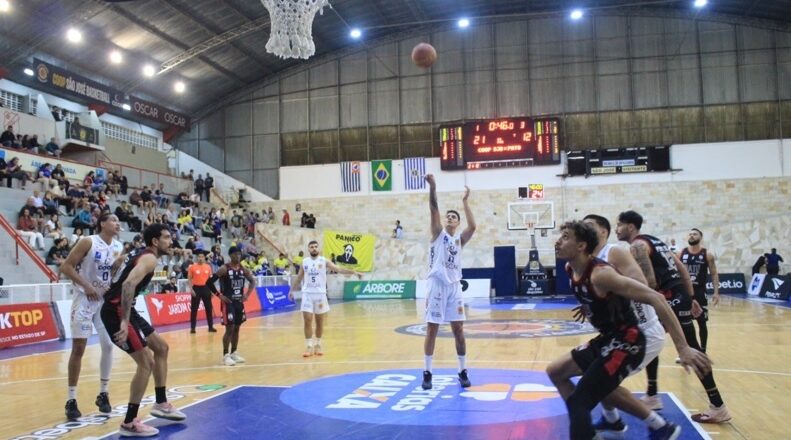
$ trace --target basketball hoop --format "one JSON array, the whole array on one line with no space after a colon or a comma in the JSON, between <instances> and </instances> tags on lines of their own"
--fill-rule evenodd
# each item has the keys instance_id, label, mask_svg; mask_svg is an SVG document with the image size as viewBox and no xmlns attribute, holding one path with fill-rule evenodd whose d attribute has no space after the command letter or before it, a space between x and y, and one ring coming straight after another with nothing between
<instances>
[{"instance_id":1,"label":"basketball hoop","mask_svg":"<svg viewBox=\"0 0 791 440\"><path fill-rule=\"evenodd\" d=\"M298 58L307 59L315 53L315 47L312 37L312 25L316 12L322 12L325 6L331 6L328 0L261 0L263 5L268 11L270 15L271 29L270 38L266 45L267 51L282 58Z\"/></svg>"},{"instance_id":2,"label":"basketball hoop","mask_svg":"<svg viewBox=\"0 0 791 440\"><path fill-rule=\"evenodd\" d=\"M530 236L535 236L535 225L537 225L533 222L525 222L525 226Z\"/></svg>"}]
</instances>

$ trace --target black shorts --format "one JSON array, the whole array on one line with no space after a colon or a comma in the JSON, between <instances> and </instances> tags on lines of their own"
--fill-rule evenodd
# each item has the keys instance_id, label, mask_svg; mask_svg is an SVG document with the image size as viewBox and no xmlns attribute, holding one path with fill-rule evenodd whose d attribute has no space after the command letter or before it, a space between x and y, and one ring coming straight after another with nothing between
<instances>
[{"instance_id":1,"label":"black shorts","mask_svg":"<svg viewBox=\"0 0 791 440\"><path fill-rule=\"evenodd\" d=\"M703 310L702 314L696 318L699 321L703 320L704 321L708 321L708 300L705 291L694 292L694 298L699 304Z\"/></svg>"},{"instance_id":2,"label":"black shorts","mask_svg":"<svg viewBox=\"0 0 791 440\"><path fill-rule=\"evenodd\" d=\"M691 325L693 321L692 310L692 298L687 293L684 287L679 285L667 290L660 290L659 292L665 297L666 301L673 311L681 325Z\"/></svg>"},{"instance_id":3,"label":"black shorts","mask_svg":"<svg viewBox=\"0 0 791 440\"><path fill-rule=\"evenodd\" d=\"M636 369L642 362L645 355L646 341L644 335L636 325L620 331L606 334L601 334L591 340L587 344L577 347L571 351L572 358L584 373L594 367L602 369L606 376L619 377L618 382L628 376L629 372Z\"/></svg>"},{"instance_id":4,"label":"black shorts","mask_svg":"<svg viewBox=\"0 0 791 440\"><path fill-rule=\"evenodd\" d=\"M142 350L146 347L146 338L156 331L147 321L138 314L136 310L132 307L130 314L127 339L122 343L117 343L112 336L119 331L121 322L122 312L121 305L105 302L102 307L101 312L101 318L107 332L115 345L129 354Z\"/></svg>"},{"instance_id":5,"label":"black shorts","mask_svg":"<svg viewBox=\"0 0 791 440\"><path fill-rule=\"evenodd\" d=\"M584 393L598 403L617 388L620 384L630 373L638 368L645 357L646 343L645 336L636 324L616 332L601 334L584 345L576 348L570 352L574 361L583 372L582 376L574 391Z\"/></svg>"},{"instance_id":6,"label":"black shorts","mask_svg":"<svg viewBox=\"0 0 791 440\"><path fill-rule=\"evenodd\" d=\"M246 321L246 315L243 302L239 301L233 301L230 303L221 302L221 307L222 321L223 325L233 325L238 326Z\"/></svg>"}]
</instances>

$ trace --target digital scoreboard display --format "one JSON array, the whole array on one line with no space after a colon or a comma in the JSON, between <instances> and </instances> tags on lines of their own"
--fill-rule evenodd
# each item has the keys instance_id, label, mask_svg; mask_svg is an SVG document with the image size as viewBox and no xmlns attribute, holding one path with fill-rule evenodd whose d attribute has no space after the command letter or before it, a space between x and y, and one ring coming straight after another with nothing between
<instances>
[{"instance_id":1,"label":"digital scoreboard display","mask_svg":"<svg viewBox=\"0 0 791 440\"><path fill-rule=\"evenodd\" d=\"M472 169L556 164L560 163L559 120L555 118L538 119L519 117L469 121L462 123L441 125L439 129L441 170Z\"/></svg>"}]
</instances>

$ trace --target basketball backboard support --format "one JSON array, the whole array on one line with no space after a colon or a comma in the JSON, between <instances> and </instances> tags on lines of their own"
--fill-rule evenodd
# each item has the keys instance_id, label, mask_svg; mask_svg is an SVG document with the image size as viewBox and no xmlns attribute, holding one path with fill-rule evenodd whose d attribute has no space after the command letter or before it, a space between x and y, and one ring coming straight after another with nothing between
<instances>
[{"instance_id":1,"label":"basketball backboard support","mask_svg":"<svg viewBox=\"0 0 791 440\"><path fill-rule=\"evenodd\" d=\"M551 201L523 201L519 202L512 202L508 203L508 230L527 230L530 223L535 224L534 229L541 230L554 229L555 225L555 220L554 203Z\"/></svg>"}]
</instances>

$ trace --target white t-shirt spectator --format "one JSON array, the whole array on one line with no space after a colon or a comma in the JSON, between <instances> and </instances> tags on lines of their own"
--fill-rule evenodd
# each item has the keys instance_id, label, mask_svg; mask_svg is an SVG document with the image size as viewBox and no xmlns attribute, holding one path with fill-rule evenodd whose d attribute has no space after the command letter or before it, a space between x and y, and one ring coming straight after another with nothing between
<instances>
[{"instance_id":1,"label":"white t-shirt spectator","mask_svg":"<svg viewBox=\"0 0 791 440\"><path fill-rule=\"evenodd\" d=\"M33 202L34 207L38 208L42 208L43 206L43 199L40 195L39 197L31 196L31 198Z\"/></svg>"}]
</instances>

